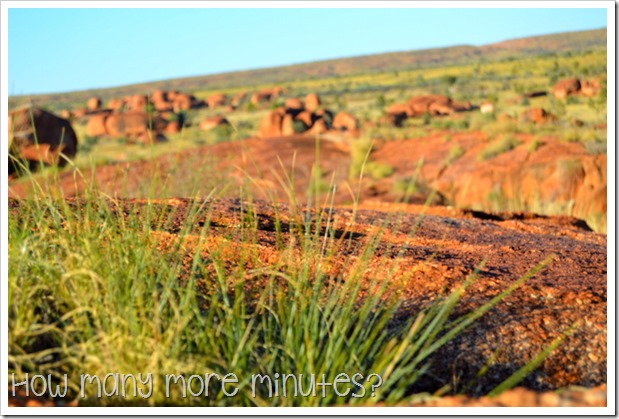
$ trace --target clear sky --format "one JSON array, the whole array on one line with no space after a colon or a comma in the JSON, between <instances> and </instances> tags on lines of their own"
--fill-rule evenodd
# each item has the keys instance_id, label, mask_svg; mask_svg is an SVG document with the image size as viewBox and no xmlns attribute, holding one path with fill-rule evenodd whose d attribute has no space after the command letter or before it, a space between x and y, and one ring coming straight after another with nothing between
<instances>
[{"instance_id":1,"label":"clear sky","mask_svg":"<svg viewBox=\"0 0 619 419\"><path fill-rule=\"evenodd\" d=\"M8 61L9 95L59 92L125 85L135 83L289 64L349 56L466 44L481 45L519 37L606 27L606 9L298 9L12 9L8 13Z\"/></svg>"}]
</instances>

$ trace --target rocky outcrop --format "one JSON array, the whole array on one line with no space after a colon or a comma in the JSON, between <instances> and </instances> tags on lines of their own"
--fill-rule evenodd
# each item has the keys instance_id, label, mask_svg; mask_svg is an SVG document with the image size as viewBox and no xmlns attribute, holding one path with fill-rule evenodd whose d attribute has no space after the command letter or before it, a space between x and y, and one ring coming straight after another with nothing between
<instances>
[{"instance_id":1,"label":"rocky outcrop","mask_svg":"<svg viewBox=\"0 0 619 419\"><path fill-rule=\"evenodd\" d=\"M606 236L592 232L576 219L569 217L545 217L527 213L490 213L441 207L384 204L373 208L362 206L354 208L341 207L330 210L329 225L325 219L321 228L328 228L347 240L333 242L326 262L312 267L330 279L344 283L354 276L360 287L359 301L369 296L381 280L388 280L388 291L384 298L397 298L401 303L389 327L396 333L407 333L397 327L460 287L477 270L476 279L469 284L450 315L451 320L471 314L523 278L499 303L429 356L426 374L410 391L432 393L449 384L451 392L479 396L485 394L537 356L557 338L563 341L519 385L538 392L573 386L593 387L606 383L607 353ZM251 214L257 221L255 239L251 244L242 241L238 220L249 208L237 200L208 201L209 211L196 215L182 242L188 261L187 268L178 272L181 278L189 278L192 258L198 255L205 261L213 250L228 255L225 275L233 277L245 253L251 250L256 255L241 267L258 272L270 269L276 262L279 271L293 269L299 261L294 256L304 244L298 243L278 249L273 245L290 233L296 215L287 205L251 200ZM140 214L140 207L150 205L174 215L170 222L152 234L160 252L179 251L174 238L191 209L204 204L187 198L150 202L116 199L117 214ZM216 250L206 244L198 248L200 240L191 240L192 233L198 237L207 218L214 220L208 236L226 238ZM246 296L265 287L269 275L257 275L246 283ZM371 242L375 248L364 263L363 275L355 276L356 261ZM315 222L321 214L319 210L297 208L297 212ZM201 281L202 289L219 284ZM275 229L275 219L284 227ZM122 211L125 205L134 211Z\"/></svg>"},{"instance_id":2,"label":"rocky outcrop","mask_svg":"<svg viewBox=\"0 0 619 419\"><path fill-rule=\"evenodd\" d=\"M209 96L205 99L205 102L209 108L214 108L221 107L227 104L228 100L227 96L225 94L221 93L217 93Z\"/></svg>"},{"instance_id":3,"label":"rocky outcrop","mask_svg":"<svg viewBox=\"0 0 619 419\"><path fill-rule=\"evenodd\" d=\"M408 104L397 103L391 105L387 108L386 113L387 121L392 125L398 127L402 127L403 123L407 118L415 116L415 113L412 109Z\"/></svg>"},{"instance_id":4,"label":"rocky outcrop","mask_svg":"<svg viewBox=\"0 0 619 419\"><path fill-rule=\"evenodd\" d=\"M270 112L265 115L261 121L259 129L259 136L263 138L276 137L281 136L282 132L282 128L283 116L285 113L285 108L280 108Z\"/></svg>"},{"instance_id":5,"label":"rocky outcrop","mask_svg":"<svg viewBox=\"0 0 619 419\"><path fill-rule=\"evenodd\" d=\"M311 110L307 108L305 103L300 98L288 98L285 102L285 106L277 108L265 115L260 124L259 137L264 138L282 136L288 136L303 133L319 134L327 132L331 130L356 134L358 126L358 120L351 114L343 112L334 115L332 111L322 108L316 108L316 104L321 102L317 95L308 95Z\"/></svg>"},{"instance_id":6,"label":"rocky outcrop","mask_svg":"<svg viewBox=\"0 0 619 419\"><path fill-rule=\"evenodd\" d=\"M606 220L606 196L607 170L606 155L589 155L582 143L575 142L569 143L548 137L541 141L525 135L515 137L512 147L501 149L486 160L478 157L489 148L497 149L505 139L499 138L485 141L475 134L459 134L446 141L440 136L384 144L372 154L372 159L386 163L396 168L401 175L415 173L415 167L422 160L423 165L417 178L418 182L440 193L449 204L461 207L489 211L503 205L552 214L562 213L589 220L596 218ZM448 159L455 148L460 150L458 158ZM419 147L420 141L425 146ZM535 148L531 144L536 141Z\"/></svg>"},{"instance_id":7,"label":"rocky outcrop","mask_svg":"<svg viewBox=\"0 0 619 419\"><path fill-rule=\"evenodd\" d=\"M216 115L218 116L209 117L202 120L199 125L199 130L211 130L221 126L230 126L229 121L224 117L220 115Z\"/></svg>"},{"instance_id":8,"label":"rocky outcrop","mask_svg":"<svg viewBox=\"0 0 619 419\"><path fill-rule=\"evenodd\" d=\"M147 106L149 102L149 98L145 95L139 94L129 96L125 98L125 109L133 111L145 112Z\"/></svg>"},{"instance_id":9,"label":"rocky outcrop","mask_svg":"<svg viewBox=\"0 0 619 419\"><path fill-rule=\"evenodd\" d=\"M305 109L306 109L311 112L316 111L321 105L321 101L319 97L316 93L311 93L306 96L304 101L305 105Z\"/></svg>"},{"instance_id":10,"label":"rocky outcrop","mask_svg":"<svg viewBox=\"0 0 619 419\"><path fill-rule=\"evenodd\" d=\"M408 118L422 116L427 114L432 116L449 115L458 112L471 111L474 107L469 102L463 103L457 102L447 96L432 94L433 95L417 96L412 97L405 103L399 103L391 105L386 109L386 113L387 121L396 126L402 126L403 121Z\"/></svg>"},{"instance_id":11,"label":"rocky outcrop","mask_svg":"<svg viewBox=\"0 0 619 419\"><path fill-rule=\"evenodd\" d=\"M250 102L255 105L258 105L271 102L272 100L279 97L284 93L284 89L278 86L274 86L276 87L262 89L256 92L251 95Z\"/></svg>"},{"instance_id":12,"label":"rocky outcrop","mask_svg":"<svg viewBox=\"0 0 619 419\"><path fill-rule=\"evenodd\" d=\"M349 113L343 111L338 113L333 117L332 127L337 130L342 131L355 131L358 127L358 119Z\"/></svg>"},{"instance_id":13,"label":"rocky outcrop","mask_svg":"<svg viewBox=\"0 0 619 419\"><path fill-rule=\"evenodd\" d=\"M557 121L557 117L553 114L542 108L531 108L522 113L520 119L524 122L528 122L536 124L544 124Z\"/></svg>"},{"instance_id":14,"label":"rocky outcrop","mask_svg":"<svg viewBox=\"0 0 619 419\"><path fill-rule=\"evenodd\" d=\"M143 111L135 110L124 112L118 112L106 111L95 114L89 115L86 126L86 135L94 137L124 138L130 141L135 141L149 144L153 142L161 142L167 140L162 132L175 132L173 128L167 126L176 124L179 130L178 121L168 121L158 114L150 115Z\"/></svg>"},{"instance_id":15,"label":"rocky outcrop","mask_svg":"<svg viewBox=\"0 0 619 419\"><path fill-rule=\"evenodd\" d=\"M145 112L153 110L160 112L179 112L199 108L205 105L204 101L197 100L193 95L172 90L168 91L159 89L154 91L149 95L139 94L109 99L107 108L117 112L128 111L136 111Z\"/></svg>"},{"instance_id":16,"label":"rocky outcrop","mask_svg":"<svg viewBox=\"0 0 619 419\"><path fill-rule=\"evenodd\" d=\"M199 101L192 95L184 93L177 93L172 100L172 108L174 112L179 112L201 107L201 101Z\"/></svg>"},{"instance_id":17,"label":"rocky outcrop","mask_svg":"<svg viewBox=\"0 0 619 419\"><path fill-rule=\"evenodd\" d=\"M93 115L89 117L86 126L86 135L92 137L98 137L106 135L107 133L105 125L105 121L109 114L105 113L98 113L100 114Z\"/></svg>"},{"instance_id":18,"label":"rocky outcrop","mask_svg":"<svg viewBox=\"0 0 619 419\"><path fill-rule=\"evenodd\" d=\"M98 97L91 97L87 102L87 109L90 110L97 110L101 108L101 99Z\"/></svg>"},{"instance_id":19,"label":"rocky outcrop","mask_svg":"<svg viewBox=\"0 0 619 419\"><path fill-rule=\"evenodd\" d=\"M472 105L469 103L459 103L446 96L433 94L432 95L411 97L407 102L408 105L416 115L421 115L428 113L431 115L443 115L472 109Z\"/></svg>"},{"instance_id":20,"label":"rocky outcrop","mask_svg":"<svg viewBox=\"0 0 619 419\"><path fill-rule=\"evenodd\" d=\"M580 80L576 78L569 78L558 81L555 85L552 90L554 96L559 99L563 99L571 95L594 96L598 94L601 88L599 80Z\"/></svg>"},{"instance_id":21,"label":"rocky outcrop","mask_svg":"<svg viewBox=\"0 0 619 419\"><path fill-rule=\"evenodd\" d=\"M50 165L55 164L62 166L66 165L67 159L73 158L77 154L78 141L75 131L67 119L61 118L52 113L37 107L29 105L9 112L8 118L9 150L14 157L25 160L29 169L33 170L41 163ZM9 174L20 170L19 166L10 156L8 160Z\"/></svg>"}]
</instances>

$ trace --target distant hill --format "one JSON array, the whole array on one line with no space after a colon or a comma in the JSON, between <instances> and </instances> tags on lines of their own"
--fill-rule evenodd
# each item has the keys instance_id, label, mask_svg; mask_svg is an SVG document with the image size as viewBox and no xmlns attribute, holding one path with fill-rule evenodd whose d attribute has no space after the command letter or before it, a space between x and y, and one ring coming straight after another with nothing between
<instances>
[{"instance_id":1,"label":"distant hill","mask_svg":"<svg viewBox=\"0 0 619 419\"><path fill-rule=\"evenodd\" d=\"M570 51L575 52L595 48L605 47L607 43L607 29L602 29L562 33L509 40L482 46L473 46L465 45L440 48L378 54L328 60L284 66L241 71L167 80L103 89L96 89L66 93L38 95L28 95L29 98L39 103L54 103L55 107L74 102L85 102L87 98L93 95L101 96L104 100L114 97L131 94L144 93L157 89L175 89L189 92L208 89L220 89L267 84L280 84L295 80L391 71L399 71L440 66L465 64L482 60L489 61L555 53ZM23 101L25 96L14 96L9 98L9 107Z\"/></svg>"}]
</instances>

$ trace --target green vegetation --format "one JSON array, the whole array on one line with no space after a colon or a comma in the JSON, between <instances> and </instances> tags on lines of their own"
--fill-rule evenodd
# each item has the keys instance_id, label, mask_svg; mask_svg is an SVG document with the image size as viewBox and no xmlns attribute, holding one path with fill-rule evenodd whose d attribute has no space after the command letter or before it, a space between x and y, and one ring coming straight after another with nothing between
<instances>
[{"instance_id":1,"label":"green vegetation","mask_svg":"<svg viewBox=\"0 0 619 419\"><path fill-rule=\"evenodd\" d=\"M376 180L391 176L394 172L394 168L386 163L371 161L371 154L373 146L372 140L368 139L360 139L355 141L351 145L351 163L349 169L349 178L354 179L358 178L363 174L367 175Z\"/></svg>"},{"instance_id":2,"label":"green vegetation","mask_svg":"<svg viewBox=\"0 0 619 419\"><path fill-rule=\"evenodd\" d=\"M373 144L371 140L365 139L361 139L351 145L350 155L351 157L351 161L349 169L349 178L351 179L358 178L363 172L365 167L369 161L370 156Z\"/></svg>"},{"instance_id":3,"label":"green vegetation","mask_svg":"<svg viewBox=\"0 0 619 419\"><path fill-rule=\"evenodd\" d=\"M521 141L514 137L510 135L503 135L499 139L492 142L485 148L479 153L477 157L479 161L483 161L488 160L506 152L512 150L521 144Z\"/></svg>"},{"instance_id":4,"label":"green vegetation","mask_svg":"<svg viewBox=\"0 0 619 419\"><path fill-rule=\"evenodd\" d=\"M460 145L456 144L450 148L449 153L446 160L445 165L448 166L450 165L462 156L465 152L465 151Z\"/></svg>"},{"instance_id":5,"label":"green vegetation","mask_svg":"<svg viewBox=\"0 0 619 419\"><path fill-rule=\"evenodd\" d=\"M385 163L377 162L371 162L367 163L365 168L369 176L374 179L379 180L390 176L394 173L395 169L391 166Z\"/></svg>"},{"instance_id":6,"label":"green vegetation","mask_svg":"<svg viewBox=\"0 0 619 419\"><path fill-rule=\"evenodd\" d=\"M530 153L532 153L538 150L543 144L543 142L536 138L535 137L529 144L527 148Z\"/></svg>"}]
</instances>

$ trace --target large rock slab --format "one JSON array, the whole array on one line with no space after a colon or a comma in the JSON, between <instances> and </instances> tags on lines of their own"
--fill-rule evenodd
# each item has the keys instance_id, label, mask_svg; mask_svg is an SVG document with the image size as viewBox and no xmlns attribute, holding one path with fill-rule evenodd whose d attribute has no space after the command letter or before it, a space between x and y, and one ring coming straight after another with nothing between
<instances>
[{"instance_id":1,"label":"large rock slab","mask_svg":"<svg viewBox=\"0 0 619 419\"><path fill-rule=\"evenodd\" d=\"M563 342L520 384L535 391L550 390L574 385L591 387L606 383L607 265L606 236L592 232L582 221L566 216L547 217L526 213L488 213L450 208L384 204L373 209L335 208L329 226L336 237L347 238L328 250L333 256L318 267L333 280L345 282L356 268L355 263L372 240L380 237L366 265L360 299L372 294L377 281L389 281L388 296L399 298L402 304L394 320L394 328L457 288L484 262L478 277L467 289L452 314L453 319L471 312L504 291L542 261L552 259L549 264L518 287L492 309L431 356L429 374L412 390L433 392L448 384L454 392L482 396L537 356L557 338L564 335ZM256 241L250 245L258 256L254 262L244 261L241 269L259 269L297 263L302 254L299 243L295 251L278 249L274 245L283 238L277 234L291 234L299 214L310 214L315 220L320 214L318 210L294 212L284 204L273 205L258 201L253 204L252 214L256 221ZM211 225L210 237L218 243L217 251L227 255L231 278L241 264L242 228L248 205L237 200L221 200L208 203ZM193 202L188 199L173 199L154 202L170 215L168 223L153 233L161 242L160 250L171 249ZM214 244L200 249L190 235L199 232L209 216L206 212L194 220L188 236L183 238L189 261L198 251L204 259ZM258 292L264 285L258 276L250 286ZM118 201L119 205L145 205L142 201ZM274 228L276 215L282 228ZM488 369L481 377L476 376L484 368Z\"/></svg>"},{"instance_id":2,"label":"large rock slab","mask_svg":"<svg viewBox=\"0 0 619 419\"><path fill-rule=\"evenodd\" d=\"M454 134L450 139L438 134L419 139L387 142L372 154L372 160L384 162L395 168L398 176L413 175L419 164L424 162L415 181L438 192L450 203L459 207L487 211L496 210L497 205L509 204L513 207L548 213L562 213L589 220L598 219L605 222L606 208L607 159L605 154L594 155L587 152L585 145L581 143L569 143L548 137L535 144L532 136L522 134L514 138L514 147L497 153L486 159L480 159L484 152L502 142L503 138L487 139L477 133ZM458 148L460 152L454 159L449 158ZM388 184L381 189L389 191ZM387 178L383 183L393 182Z\"/></svg>"}]
</instances>

